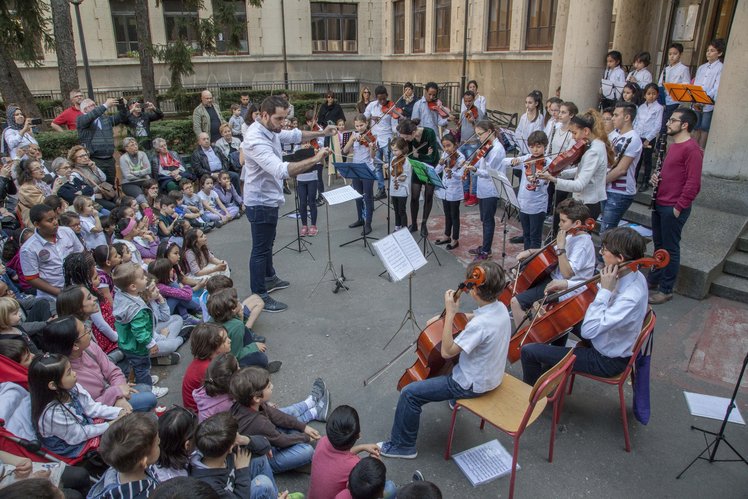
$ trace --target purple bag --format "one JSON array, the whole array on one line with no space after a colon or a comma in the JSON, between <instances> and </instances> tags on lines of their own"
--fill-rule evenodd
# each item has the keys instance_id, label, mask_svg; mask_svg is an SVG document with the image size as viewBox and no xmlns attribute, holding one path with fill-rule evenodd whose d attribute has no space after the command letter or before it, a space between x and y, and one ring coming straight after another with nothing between
<instances>
[{"instance_id":1,"label":"purple bag","mask_svg":"<svg viewBox=\"0 0 748 499\"><path fill-rule=\"evenodd\" d=\"M633 393L633 411L634 415L639 422L644 425L648 423L651 414L650 405L650 371L653 336L653 332L648 339L646 345L639 353L635 363L632 377Z\"/></svg>"}]
</instances>

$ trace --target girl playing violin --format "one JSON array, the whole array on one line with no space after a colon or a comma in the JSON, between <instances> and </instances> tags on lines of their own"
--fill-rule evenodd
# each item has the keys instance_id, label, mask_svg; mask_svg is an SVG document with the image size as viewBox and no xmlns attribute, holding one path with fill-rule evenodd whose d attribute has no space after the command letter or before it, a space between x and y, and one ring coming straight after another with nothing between
<instances>
[{"instance_id":1,"label":"girl playing violin","mask_svg":"<svg viewBox=\"0 0 748 499\"><path fill-rule=\"evenodd\" d=\"M378 444L382 457L413 459L417 457L416 444L422 407L426 403L449 400L452 405L456 399L477 397L499 386L503 378L511 329L509 316L505 306L495 298L505 285L504 270L497 263L488 261L471 264L467 269L467 279L471 277L476 266L481 268L485 276L483 285L469 287L469 295L477 302L478 307L473 314L466 314L469 321L459 336L453 338L452 325L460 305L459 299L455 300L455 290L446 290L444 297L445 304L444 325L441 342L441 354L444 359L460 356L459 362L450 374L409 383L401 391L389 440Z\"/></svg>"},{"instance_id":2,"label":"girl playing violin","mask_svg":"<svg viewBox=\"0 0 748 499\"><path fill-rule=\"evenodd\" d=\"M376 140L369 142L363 137L367 133L368 125L368 121L365 115L359 113L354 119L354 124L355 130L343 148L342 153L347 156L353 148L353 163L365 163L374 174L376 171L373 160L377 150ZM364 196L356 200L357 221L349 225L349 229L363 226L362 235L368 235L372 230L371 224L373 212L373 180L353 179L352 184L354 189Z\"/></svg>"},{"instance_id":3,"label":"girl playing violin","mask_svg":"<svg viewBox=\"0 0 748 499\"><path fill-rule=\"evenodd\" d=\"M567 199L556 207L560 217L559 229L556 240L555 251L558 261L558 265L545 280L523 292L518 294L511 299L511 308L516 328L522 324L526 311L532 307L534 303L542 299L545 293L548 293L559 280L571 280L578 281L587 279L593 276L596 264L594 245L589 234L578 230L589 217L589 211L586 206L571 199ZM528 249L521 252L516 256L520 260L525 260L534 256L539 251L535 249Z\"/></svg>"},{"instance_id":4,"label":"girl playing violin","mask_svg":"<svg viewBox=\"0 0 748 499\"><path fill-rule=\"evenodd\" d=\"M463 198L462 187L462 166L465 161L465 157L457 148L456 138L452 134L447 134L442 137L443 154L436 168L437 173L443 173L442 181L447 189L438 189L434 194L443 200L443 209L445 216L445 237L435 241L435 244L440 245L446 244L446 249L451 250L459 247L460 215L460 203Z\"/></svg>"},{"instance_id":5,"label":"girl playing violin","mask_svg":"<svg viewBox=\"0 0 748 499\"><path fill-rule=\"evenodd\" d=\"M395 231L407 226L407 213L406 208L410 185L410 178L412 174L412 169L406 157L408 153L409 149L408 143L402 138L398 137L391 141L390 184L389 188L395 217Z\"/></svg>"},{"instance_id":6,"label":"girl playing violin","mask_svg":"<svg viewBox=\"0 0 748 499\"><path fill-rule=\"evenodd\" d=\"M573 370L603 377L613 377L623 372L630 359L633 347L640 333L647 310L647 280L638 270L632 271L625 267L619 270L617 266L623 262L640 259L644 254L646 246L644 239L631 228L618 227L603 233L601 252L605 265L600 276L599 291L586 312L581 327L581 341L575 348L576 359ZM533 343L522 346L521 355L524 381L531 385L550 367L555 364L568 353L569 347ZM570 283L566 280L555 282L549 290L556 291L566 289Z\"/></svg>"}]
</instances>

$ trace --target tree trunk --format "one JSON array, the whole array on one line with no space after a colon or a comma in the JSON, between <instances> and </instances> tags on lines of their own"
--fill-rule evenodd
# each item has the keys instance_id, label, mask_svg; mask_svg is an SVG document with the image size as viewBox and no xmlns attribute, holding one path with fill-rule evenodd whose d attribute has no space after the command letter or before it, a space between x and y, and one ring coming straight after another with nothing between
<instances>
[{"instance_id":1,"label":"tree trunk","mask_svg":"<svg viewBox=\"0 0 748 499\"><path fill-rule=\"evenodd\" d=\"M11 103L15 104L20 107L26 117L34 118L41 117L41 113L28 86L22 76L15 62L9 55L8 50L0 50L0 93L6 106Z\"/></svg>"},{"instance_id":2,"label":"tree trunk","mask_svg":"<svg viewBox=\"0 0 748 499\"><path fill-rule=\"evenodd\" d=\"M151 33L149 21L149 17L148 0L134 0L134 6L135 14L138 21L136 27L140 63L141 83L143 90L143 95L144 101L157 104L157 93L155 85L155 80L153 58L153 50Z\"/></svg>"},{"instance_id":3,"label":"tree trunk","mask_svg":"<svg viewBox=\"0 0 748 499\"><path fill-rule=\"evenodd\" d=\"M52 17L58 68L58 74L60 85L60 90L64 109L70 105L69 95L72 90L79 88L79 82L77 70L77 65L72 22L70 11L70 3L66 0L51 0Z\"/></svg>"}]
</instances>

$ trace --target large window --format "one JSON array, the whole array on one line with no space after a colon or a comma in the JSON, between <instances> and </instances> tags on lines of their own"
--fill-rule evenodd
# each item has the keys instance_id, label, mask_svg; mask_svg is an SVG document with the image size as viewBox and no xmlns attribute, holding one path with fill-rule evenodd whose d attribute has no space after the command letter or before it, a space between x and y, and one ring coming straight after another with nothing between
<instances>
[{"instance_id":1,"label":"large window","mask_svg":"<svg viewBox=\"0 0 748 499\"><path fill-rule=\"evenodd\" d=\"M398 0L393 2L393 24L394 28L393 33L393 52L396 54L400 54L404 53L405 37L405 0Z\"/></svg>"},{"instance_id":2,"label":"large window","mask_svg":"<svg viewBox=\"0 0 748 499\"><path fill-rule=\"evenodd\" d=\"M313 53L357 53L357 4L343 3L311 2L312 44Z\"/></svg>"},{"instance_id":3,"label":"large window","mask_svg":"<svg viewBox=\"0 0 748 499\"><path fill-rule=\"evenodd\" d=\"M421 53L425 51L426 12L426 0L413 0L413 8L412 31L413 35L412 52L417 53Z\"/></svg>"},{"instance_id":4,"label":"large window","mask_svg":"<svg viewBox=\"0 0 748 499\"><path fill-rule=\"evenodd\" d=\"M213 0L214 17L217 25L220 30L217 35L216 42L216 50L218 54L235 53L249 53L248 40L247 21L246 0Z\"/></svg>"},{"instance_id":5,"label":"large window","mask_svg":"<svg viewBox=\"0 0 748 499\"><path fill-rule=\"evenodd\" d=\"M194 48L198 48L198 35L199 17L196 9L190 9L184 0L162 0L164 12L164 19L167 41L174 41L180 38L192 43Z\"/></svg>"},{"instance_id":6,"label":"large window","mask_svg":"<svg viewBox=\"0 0 748 499\"><path fill-rule=\"evenodd\" d=\"M508 50L510 45L512 0L490 0L488 16L488 27L487 50Z\"/></svg>"},{"instance_id":7,"label":"large window","mask_svg":"<svg viewBox=\"0 0 748 499\"><path fill-rule=\"evenodd\" d=\"M114 29L115 41L117 53L117 57L126 57L131 52L136 52L138 48L136 26L136 20L133 3L125 0L110 0L110 7Z\"/></svg>"},{"instance_id":8,"label":"large window","mask_svg":"<svg viewBox=\"0 0 748 499\"><path fill-rule=\"evenodd\" d=\"M450 32L451 26L450 22L451 12L451 0L436 0L435 46L435 52L448 52L450 49Z\"/></svg>"},{"instance_id":9,"label":"large window","mask_svg":"<svg viewBox=\"0 0 748 499\"><path fill-rule=\"evenodd\" d=\"M526 39L526 49L552 49L553 43L557 5L557 0L529 0L529 6ZM582 26L578 28L584 29Z\"/></svg>"}]
</instances>

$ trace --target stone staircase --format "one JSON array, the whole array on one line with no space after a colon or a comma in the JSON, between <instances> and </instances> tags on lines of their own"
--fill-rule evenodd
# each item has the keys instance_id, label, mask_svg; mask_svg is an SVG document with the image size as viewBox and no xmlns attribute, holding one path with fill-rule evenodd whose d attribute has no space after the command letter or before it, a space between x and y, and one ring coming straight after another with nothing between
<instances>
[{"instance_id":1,"label":"stone staircase","mask_svg":"<svg viewBox=\"0 0 748 499\"><path fill-rule=\"evenodd\" d=\"M748 231L742 234L739 238L735 249L727 258L724 264L723 270L723 274L718 276L711 284L710 292L715 295L745 303L748 303Z\"/></svg>"}]
</instances>

